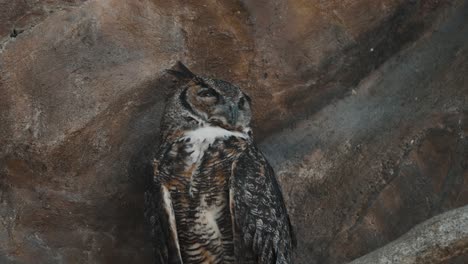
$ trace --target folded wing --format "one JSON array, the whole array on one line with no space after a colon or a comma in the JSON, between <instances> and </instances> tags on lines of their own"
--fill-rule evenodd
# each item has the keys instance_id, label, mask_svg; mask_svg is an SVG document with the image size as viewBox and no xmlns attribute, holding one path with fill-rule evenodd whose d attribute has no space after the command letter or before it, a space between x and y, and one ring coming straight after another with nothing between
<instances>
[{"instance_id":1,"label":"folded wing","mask_svg":"<svg viewBox=\"0 0 468 264\"><path fill-rule=\"evenodd\" d=\"M230 189L230 206L234 232L236 257L239 263L278 264L287 264L291 263L291 259L292 249L295 243L295 239L284 202L281 190L271 167L257 148L253 146L245 150L245 151L233 165Z\"/></svg>"},{"instance_id":2,"label":"folded wing","mask_svg":"<svg viewBox=\"0 0 468 264\"><path fill-rule=\"evenodd\" d=\"M180 249L177 234L177 227L174 215L170 193L166 187L159 181L158 168L158 163L155 162L154 174L145 193L145 215L151 231L151 237L153 245L155 260L154 264L182 264Z\"/></svg>"}]
</instances>

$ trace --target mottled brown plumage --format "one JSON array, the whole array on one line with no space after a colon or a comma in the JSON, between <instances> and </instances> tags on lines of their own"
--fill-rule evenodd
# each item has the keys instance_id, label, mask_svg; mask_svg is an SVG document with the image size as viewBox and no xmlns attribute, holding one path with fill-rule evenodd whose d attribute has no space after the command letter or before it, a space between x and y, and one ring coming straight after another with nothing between
<instances>
[{"instance_id":1,"label":"mottled brown plumage","mask_svg":"<svg viewBox=\"0 0 468 264\"><path fill-rule=\"evenodd\" d=\"M184 65L178 64L179 70L170 71L184 83L175 92L168 102L162 124L162 142L154 163L154 176L145 197L147 208L146 214L150 224L153 237L155 253L155 263L182 263L186 264L205 263L257 263L268 264L273 263L284 264L291 263L291 251L294 240L290 223L279 186L270 165L255 146L251 135L250 124L251 117L250 106L250 98L237 87L225 81L199 77L190 72Z\"/></svg>"}]
</instances>

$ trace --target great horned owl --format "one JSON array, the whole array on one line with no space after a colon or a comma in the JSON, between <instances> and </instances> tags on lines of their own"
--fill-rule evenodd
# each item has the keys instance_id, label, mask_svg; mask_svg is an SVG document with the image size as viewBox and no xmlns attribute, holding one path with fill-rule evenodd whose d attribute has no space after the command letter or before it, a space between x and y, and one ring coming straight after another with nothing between
<instances>
[{"instance_id":1,"label":"great horned owl","mask_svg":"<svg viewBox=\"0 0 468 264\"><path fill-rule=\"evenodd\" d=\"M167 103L162 123L161 144L154 163L154 174L151 185L145 196L147 209L146 213L150 224L153 237L156 263L182 263L186 264L199 263L239 263L284 264L291 263L291 256L294 240L292 229L280 188L271 167L253 141L250 125L251 117L251 99L237 87L226 81L196 76L179 62L176 67L168 71L183 81Z\"/></svg>"}]
</instances>

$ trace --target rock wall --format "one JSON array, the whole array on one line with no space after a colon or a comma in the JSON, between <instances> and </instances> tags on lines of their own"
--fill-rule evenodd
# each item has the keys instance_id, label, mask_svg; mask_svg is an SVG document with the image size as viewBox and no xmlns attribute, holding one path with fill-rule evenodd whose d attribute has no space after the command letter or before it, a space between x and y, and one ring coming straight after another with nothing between
<instances>
[{"instance_id":1,"label":"rock wall","mask_svg":"<svg viewBox=\"0 0 468 264\"><path fill-rule=\"evenodd\" d=\"M423 263L463 263L467 256L468 250L468 206L464 206L444 213L436 216L416 226L403 236L381 248L351 262L350 264L373 264L396 263L416 264Z\"/></svg>"},{"instance_id":2,"label":"rock wall","mask_svg":"<svg viewBox=\"0 0 468 264\"><path fill-rule=\"evenodd\" d=\"M396 0L303 1L299 0L249 1L170 1L150 0L130 1L108 0L82 1L0 1L0 263L149 263L151 258L142 217L142 196L144 178L150 171L151 153L157 145L158 127L165 96L174 84L162 71L181 59L196 72L229 80L243 87L254 100L256 138L278 172L299 238L296 263L345 263L393 240L418 223L436 214L468 203L467 134L468 38L467 1L431 0L408 1Z\"/></svg>"}]
</instances>

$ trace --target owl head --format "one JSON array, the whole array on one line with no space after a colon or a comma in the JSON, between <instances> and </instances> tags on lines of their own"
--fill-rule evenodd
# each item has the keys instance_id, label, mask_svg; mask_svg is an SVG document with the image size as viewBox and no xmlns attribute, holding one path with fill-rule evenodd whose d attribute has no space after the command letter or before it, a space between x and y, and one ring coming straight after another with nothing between
<instances>
[{"instance_id":1,"label":"owl head","mask_svg":"<svg viewBox=\"0 0 468 264\"><path fill-rule=\"evenodd\" d=\"M196 75L179 61L173 68L166 72L176 77L181 85L177 88L167 103L163 119L163 129L168 133L189 130L207 126L213 126L222 128L231 131L235 131L245 133L251 135L250 123L251 119L251 100L248 95L241 91L240 88L226 81L204 77Z\"/></svg>"}]
</instances>

